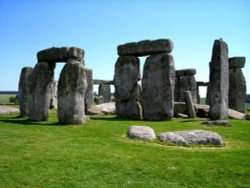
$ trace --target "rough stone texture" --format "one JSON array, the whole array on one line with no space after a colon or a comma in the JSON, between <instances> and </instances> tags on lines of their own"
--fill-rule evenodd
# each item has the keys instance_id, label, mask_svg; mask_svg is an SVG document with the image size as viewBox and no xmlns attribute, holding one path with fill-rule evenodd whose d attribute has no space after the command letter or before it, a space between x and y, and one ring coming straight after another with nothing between
<instances>
[{"instance_id":1,"label":"rough stone texture","mask_svg":"<svg viewBox=\"0 0 250 188\"><path fill-rule=\"evenodd\" d=\"M189 69L183 69L177 70L175 71L176 77L189 76L194 76L196 73L196 69L191 68Z\"/></svg>"},{"instance_id":2,"label":"rough stone texture","mask_svg":"<svg viewBox=\"0 0 250 188\"><path fill-rule=\"evenodd\" d=\"M174 102L174 116L177 117L178 117L179 112L181 114L187 114L188 113L187 110L187 106L185 102Z\"/></svg>"},{"instance_id":3,"label":"rough stone texture","mask_svg":"<svg viewBox=\"0 0 250 188\"><path fill-rule=\"evenodd\" d=\"M64 66L60 75L58 86L58 118L60 123L65 124L80 124L85 122L86 121L85 110L85 95L87 88L87 82L86 73L84 68L81 62L70 59Z\"/></svg>"},{"instance_id":4,"label":"rough stone texture","mask_svg":"<svg viewBox=\"0 0 250 188\"><path fill-rule=\"evenodd\" d=\"M31 73L32 72L32 68L30 67L26 67L22 68L19 80L19 84L18 88L19 92L19 104L20 116L27 116L29 111L28 108L28 77Z\"/></svg>"},{"instance_id":5,"label":"rough stone texture","mask_svg":"<svg viewBox=\"0 0 250 188\"><path fill-rule=\"evenodd\" d=\"M209 86L210 94L209 98L210 110L210 118L214 120L226 118L228 117L228 111L227 113L228 106L228 102L229 80L229 76L228 71L229 73L228 56L228 49L227 45L224 41L220 40L215 40L213 48L212 58L210 64L210 82Z\"/></svg>"},{"instance_id":6,"label":"rough stone texture","mask_svg":"<svg viewBox=\"0 0 250 188\"><path fill-rule=\"evenodd\" d=\"M54 63L40 62L34 67L33 71L29 74L28 79L28 97L29 111L28 116L30 120L40 121L44 121L48 119L48 113L50 105L51 94L50 89L52 86L54 79L54 71L55 65Z\"/></svg>"},{"instance_id":7,"label":"rough stone texture","mask_svg":"<svg viewBox=\"0 0 250 188\"><path fill-rule=\"evenodd\" d=\"M94 85L98 85L102 84L109 85L114 85L114 81L112 80L102 80L94 79L93 82Z\"/></svg>"},{"instance_id":8,"label":"rough stone texture","mask_svg":"<svg viewBox=\"0 0 250 188\"><path fill-rule=\"evenodd\" d=\"M194 104L195 110L196 112L196 116L200 118L208 118L209 116L210 107L208 105Z\"/></svg>"},{"instance_id":9,"label":"rough stone texture","mask_svg":"<svg viewBox=\"0 0 250 188\"><path fill-rule=\"evenodd\" d=\"M58 104L57 106L58 100L57 101L58 96L57 98L58 86L58 81L54 80L52 84L51 83L50 91L51 95L50 102L50 109L56 108L57 110L57 108Z\"/></svg>"},{"instance_id":10,"label":"rough stone texture","mask_svg":"<svg viewBox=\"0 0 250 188\"><path fill-rule=\"evenodd\" d=\"M93 105L88 109L87 114L91 115L95 115L110 114L116 114L115 103L113 102L109 102L111 103L105 103L97 105Z\"/></svg>"},{"instance_id":11,"label":"rough stone texture","mask_svg":"<svg viewBox=\"0 0 250 188\"><path fill-rule=\"evenodd\" d=\"M229 69L229 108L233 109L240 112L244 112L245 110L246 91L246 83L245 78L241 69L239 68Z\"/></svg>"},{"instance_id":12,"label":"rough stone texture","mask_svg":"<svg viewBox=\"0 0 250 188\"><path fill-rule=\"evenodd\" d=\"M93 102L93 71L90 69L85 69L85 72L87 80L87 89L85 95L85 111L86 111L92 106Z\"/></svg>"},{"instance_id":13,"label":"rough stone texture","mask_svg":"<svg viewBox=\"0 0 250 188\"><path fill-rule=\"evenodd\" d=\"M164 53L158 54L149 56L146 60L144 66L142 84L142 93L143 115L144 119L151 120L169 120L173 117L174 113L174 97L175 75L175 69L173 57L170 54Z\"/></svg>"},{"instance_id":14,"label":"rough stone texture","mask_svg":"<svg viewBox=\"0 0 250 188\"><path fill-rule=\"evenodd\" d=\"M121 45L118 46L118 55L121 56L127 55L142 56L155 54L160 53L170 53L173 49L173 42L169 39L160 39L158 40L154 40L152 41L148 40L142 41L135 43L128 43Z\"/></svg>"},{"instance_id":15,"label":"rough stone texture","mask_svg":"<svg viewBox=\"0 0 250 188\"><path fill-rule=\"evenodd\" d=\"M160 139L160 141L165 142L172 143L178 145L197 145L195 144L202 145L207 145L224 146L224 144L221 136L217 133L209 131L201 130L192 130L188 131L182 131L170 132L162 133L159 135Z\"/></svg>"},{"instance_id":16,"label":"rough stone texture","mask_svg":"<svg viewBox=\"0 0 250 188\"><path fill-rule=\"evenodd\" d=\"M230 126L231 125L229 121L223 120L219 120L215 121L205 121L200 124L211 126Z\"/></svg>"},{"instance_id":17,"label":"rough stone texture","mask_svg":"<svg viewBox=\"0 0 250 188\"><path fill-rule=\"evenodd\" d=\"M111 92L110 85L100 84L98 90L98 92L99 96L103 96L104 99L103 102L106 103L110 102L111 98Z\"/></svg>"},{"instance_id":18,"label":"rough stone texture","mask_svg":"<svg viewBox=\"0 0 250 188\"><path fill-rule=\"evenodd\" d=\"M142 114L141 110L141 106L139 102L140 94L140 92L138 82L140 79L140 65L139 60L137 57L131 56L122 56L120 57L119 57L115 65L115 73L114 78L115 92L116 112L118 117L125 118L142 119L141 114Z\"/></svg>"},{"instance_id":19,"label":"rough stone texture","mask_svg":"<svg viewBox=\"0 0 250 188\"><path fill-rule=\"evenodd\" d=\"M192 99L193 103L197 103L197 88L196 81L194 76L182 76L180 77L176 77L175 82L175 101L180 102L185 102L185 91L190 91L192 96Z\"/></svg>"},{"instance_id":20,"label":"rough stone texture","mask_svg":"<svg viewBox=\"0 0 250 188\"><path fill-rule=\"evenodd\" d=\"M37 55L38 62L43 62L41 61L50 62L66 62L71 58L80 61L84 58L84 50L80 48L74 47L62 47L60 48L56 47L52 47L38 52Z\"/></svg>"},{"instance_id":21,"label":"rough stone texture","mask_svg":"<svg viewBox=\"0 0 250 188\"><path fill-rule=\"evenodd\" d=\"M232 119L245 119L245 114L234 110L232 109L228 109L228 117Z\"/></svg>"},{"instance_id":22,"label":"rough stone texture","mask_svg":"<svg viewBox=\"0 0 250 188\"><path fill-rule=\"evenodd\" d=\"M143 126L136 125L129 127L128 133L127 133L130 138L133 138L145 140L154 140L156 138L155 133L153 129L147 126Z\"/></svg>"},{"instance_id":23,"label":"rough stone texture","mask_svg":"<svg viewBox=\"0 0 250 188\"><path fill-rule=\"evenodd\" d=\"M192 99L191 93L192 92L188 91L183 92L185 93L185 100L187 107L188 112L188 116L191 118L195 118L196 116L196 114Z\"/></svg>"},{"instance_id":24,"label":"rough stone texture","mask_svg":"<svg viewBox=\"0 0 250 188\"><path fill-rule=\"evenodd\" d=\"M95 103L99 105L99 104L103 104L104 102L104 97L102 96L96 96L95 99Z\"/></svg>"},{"instance_id":25,"label":"rough stone texture","mask_svg":"<svg viewBox=\"0 0 250 188\"><path fill-rule=\"evenodd\" d=\"M240 68L244 68L245 64L245 57L231 57L233 58L229 58L229 69Z\"/></svg>"}]
</instances>

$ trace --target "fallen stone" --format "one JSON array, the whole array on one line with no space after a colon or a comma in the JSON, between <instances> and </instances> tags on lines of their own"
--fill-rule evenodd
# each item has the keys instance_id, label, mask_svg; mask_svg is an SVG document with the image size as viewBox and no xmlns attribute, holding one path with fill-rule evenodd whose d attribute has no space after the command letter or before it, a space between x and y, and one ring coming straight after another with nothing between
<instances>
[{"instance_id":1,"label":"fallen stone","mask_svg":"<svg viewBox=\"0 0 250 188\"><path fill-rule=\"evenodd\" d=\"M221 136L217 133L209 131L201 130L192 130L188 131L182 131L170 132L162 133L159 135L160 141L174 144L179 145L206 145L211 146L209 145L220 146L224 146L224 144Z\"/></svg>"},{"instance_id":2,"label":"fallen stone","mask_svg":"<svg viewBox=\"0 0 250 188\"><path fill-rule=\"evenodd\" d=\"M234 110L232 109L228 109L228 117L234 119L245 119L245 114Z\"/></svg>"},{"instance_id":3,"label":"fallen stone","mask_svg":"<svg viewBox=\"0 0 250 188\"><path fill-rule=\"evenodd\" d=\"M187 111L187 107L185 102L174 102L174 113L175 117L178 117L178 114L187 114L188 112Z\"/></svg>"},{"instance_id":4,"label":"fallen stone","mask_svg":"<svg viewBox=\"0 0 250 188\"><path fill-rule=\"evenodd\" d=\"M162 53L170 53L173 49L173 42L169 39L157 39L159 40L154 40L152 41L148 40L142 41L135 43L136 42L131 43L127 43L122 45L119 45L117 51L118 49L118 55L121 56L127 55L142 56L155 54Z\"/></svg>"},{"instance_id":5,"label":"fallen stone","mask_svg":"<svg viewBox=\"0 0 250 188\"><path fill-rule=\"evenodd\" d=\"M15 113L19 113L19 109L5 106L0 105L0 114L8 114Z\"/></svg>"},{"instance_id":6,"label":"fallen stone","mask_svg":"<svg viewBox=\"0 0 250 188\"><path fill-rule=\"evenodd\" d=\"M194 76L196 73L196 69L191 68L189 69L183 69L177 70L175 71L176 77L187 76Z\"/></svg>"},{"instance_id":7,"label":"fallen stone","mask_svg":"<svg viewBox=\"0 0 250 188\"><path fill-rule=\"evenodd\" d=\"M245 64L245 57L231 57L233 58L229 58L229 69L240 68L244 68Z\"/></svg>"},{"instance_id":8,"label":"fallen stone","mask_svg":"<svg viewBox=\"0 0 250 188\"><path fill-rule=\"evenodd\" d=\"M177 118L188 118L188 115L179 113L177 113Z\"/></svg>"},{"instance_id":9,"label":"fallen stone","mask_svg":"<svg viewBox=\"0 0 250 188\"><path fill-rule=\"evenodd\" d=\"M200 124L211 126L215 125L216 126L230 126L231 125L229 121L223 120L219 120L215 121L205 121Z\"/></svg>"},{"instance_id":10,"label":"fallen stone","mask_svg":"<svg viewBox=\"0 0 250 188\"><path fill-rule=\"evenodd\" d=\"M110 114L116 114L115 103L113 102L109 102L111 103L105 103L97 105L93 105L87 110L87 114L90 115L95 115Z\"/></svg>"},{"instance_id":11,"label":"fallen stone","mask_svg":"<svg viewBox=\"0 0 250 188\"><path fill-rule=\"evenodd\" d=\"M84 50L80 48L74 47L62 47L60 48L56 47L52 47L38 52L37 55L38 62L43 62L41 61L50 62L66 62L71 58L78 61L82 61L84 57Z\"/></svg>"},{"instance_id":12,"label":"fallen stone","mask_svg":"<svg viewBox=\"0 0 250 188\"><path fill-rule=\"evenodd\" d=\"M154 130L152 128L145 126L134 125L129 128L128 133L127 133L130 138L134 138L144 140L154 140L156 138Z\"/></svg>"}]
</instances>

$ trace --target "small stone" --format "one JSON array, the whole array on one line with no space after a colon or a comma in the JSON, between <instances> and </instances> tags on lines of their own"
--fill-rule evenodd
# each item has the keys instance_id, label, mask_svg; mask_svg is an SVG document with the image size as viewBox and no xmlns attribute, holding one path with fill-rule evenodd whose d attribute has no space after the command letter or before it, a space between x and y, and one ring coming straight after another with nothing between
<instances>
[{"instance_id":1,"label":"small stone","mask_svg":"<svg viewBox=\"0 0 250 188\"><path fill-rule=\"evenodd\" d=\"M224 144L221 136L217 133L211 131L199 130L192 130L188 131L180 131L172 132L160 133L159 138L160 136L160 141L174 144L179 145L207 145L224 146Z\"/></svg>"},{"instance_id":2,"label":"small stone","mask_svg":"<svg viewBox=\"0 0 250 188\"><path fill-rule=\"evenodd\" d=\"M188 118L188 115L180 113L177 113L177 117L180 118Z\"/></svg>"},{"instance_id":3,"label":"small stone","mask_svg":"<svg viewBox=\"0 0 250 188\"><path fill-rule=\"evenodd\" d=\"M177 70L175 71L176 77L187 76L194 76L196 73L196 69L191 68L189 69L183 69Z\"/></svg>"},{"instance_id":4,"label":"small stone","mask_svg":"<svg viewBox=\"0 0 250 188\"><path fill-rule=\"evenodd\" d=\"M244 68L245 64L245 57L231 57L233 58L229 58L229 69L240 68Z\"/></svg>"},{"instance_id":5,"label":"small stone","mask_svg":"<svg viewBox=\"0 0 250 188\"><path fill-rule=\"evenodd\" d=\"M145 140L154 140L156 138L155 133L153 129L147 126L143 126L135 125L133 126L131 126L128 131L128 136L131 138L133 138Z\"/></svg>"},{"instance_id":6,"label":"small stone","mask_svg":"<svg viewBox=\"0 0 250 188\"><path fill-rule=\"evenodd\" d=\"M205 121L200 124L212 126L214 125L217 126L230 126L231 125L229 121L223 120L219 120L215 121Z\"/></svg>"}]
</instances>

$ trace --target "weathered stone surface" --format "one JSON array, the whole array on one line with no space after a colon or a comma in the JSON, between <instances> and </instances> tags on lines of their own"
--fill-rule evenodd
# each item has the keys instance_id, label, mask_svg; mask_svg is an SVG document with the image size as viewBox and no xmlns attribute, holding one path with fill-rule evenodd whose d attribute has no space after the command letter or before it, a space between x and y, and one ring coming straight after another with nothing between
<instances>
[{"instance_id":1,"label":"weathered stone surface","mask_svg":"<svg viewBox=\"0 0 250 188\"><path fill-rule=\"evenodd\" d=\"M104 99L103 102L106 103L110 102L111 98L111 92L110 85L108 85L100 84L98 90L98 92L99 96L103 96Z\"/></svg>"},{"instance_id":2,"label":"weathered stone surface","mask_svg":"<svg viewBox=\"0 0 250 188\"><path fill-rule=\"evenodd\" d=\"M179 145L196 145L194 144L203 145L207 145L224 146L224 144L221 136L217 133L211 131L199 130L192 130L190 131L182 131L170 132L162 133L159 135L160 139L160 141L174 144Z\"/></svg>"},{"instance_id":3,"label":"weathered stone surface","mask_svg":"<svg viewBox=\"0 0 250 188\"><path fill-rule=\"evenodd\" d=\"M245 119L245 114L234 110L232 109L228 109L228 117L234 119Z\"/></svg>"},{"instance_id":4,"label":"weathered stone surface","mask_svg":"<svg viewBox=\"0 0 250 188\"><path fill-rule=\"evenodd\" d=\"M187 106L185 102L174 102L174 116L177 117L178 117L179 112L181 114L187 114L188 113L187 110Z\"/></svg>"},{"instance_id":5,"label":"weathered stone surface","mask_svg":"<svg viewBox=\"0 0 250 188\"><path fill-rule=\"evenodd\" d=\"M189 116L185 114L178 113L176 116L178 118L188 118Z\"/></svg>"},{"instance_id":6,"label":"weathered stone surface","mask_svg":"<svg viewBox=\"0 0 250 188\"><path fill-rule=\"evenodd\" d=\"M145 140L154 140L156 138L155 133L153 129L147 126L143 126L136 125L129 127L128 133L127 133L130 138L133 138Z\"/></svg>"},{"instance_id":7,"label":"weathered stone surface","mask_svg":"<svg viewBox=\"0 0 250 188\"><path fill-rule=\"evenodd\" d=\"M66 62L71 58L80 61L84 58L84 50L80 48L74 47L62 47L60 48L56 47L52 47L38 52L37 55L38 62L43 62L41 61L50 62Z\"/></svg>"},{"instance_id":8,"label":"weathered stone surface","mask_svg":"<svg viewBox=\"0 0 250 188\"><path fill-rule=\"evenodd\" d=\"M103 104L104 102L104 97L102 96L96 96L94 100L95 100L95 103L99 105L99 104Z\"/></svg>"},{"instance_id":9,"label":"weathered stone surface","mask_svg":"<svg viewBox=\"0 0 250 188\"><path fill-rule=\"evenodd\" d=\"M177 70L175 71L176 77L189 76L194 76L196 73L196 69L191 68L189 69L183 69Z\"/></svg>"},{"instance_id":10,"label":"weathered stone surface","mask_svg":"<svg viewBox=\"0 0 250 188\"><path fill-rule=\"evenodd\" d=\"M160 53L170 53L173 49L173 42L169 39L160 39L158 40L154 40L152 41L148 40L142 41L135 43L128 43L121 45L118 46L118 55L121 56L127 55L142 56L155 54Z\"/></svg>"},{"instance_id":11,"label":"weathered stone surface","mask_svg":"<svg viewBox=\"0 0 250 188\"><path fill-rule=\"evenodd\" d=\"M214 121L205 121L200 124L211 126L230 126L231 125L229 121L223 120L218 120Z\"/></svg>"},{"instance_id":12,"label":"weathered stone surface","mask_svg":"<svg viewBox=\"0 0 250 188\"><path fill-rule=\"evenodd\" d=\"M208 105L194 104L195 110L196 112L196 116L200 118L208 118L209 116L210 107Z\"/></svg>"},{"instance_id":13,"label":"weathered stone surface","mask_svg":"<svg viewBox=\"0 0 250 188\"><path fill-rule=\"evenodd\" d=\"M139 60L137 57L131 56L123 56L119 57L115 65L115 73L114 77L116 108L116 112L118 117L125 118L141 119L141 106L139 102L140 94L140 92L138 82L140 79L140 65Z\"/></svg>"},{"instance_id":14,"label":"weathered stone surface","mask_svg":"<svg viewBox=\"0 0 250 188\"><path fill-rule=\"evenodd\" d=\"M19 109L11 107L5 106L0 105L0 114L4 114L19 113L20 112Z\"/></svg>"},{"instance_id":15,"label":"weathered stone surface","mask_svg":"<svg viewBox=\"0 0 250 188\"><path fill-rule=\"evenodd\" d=\"M190 91L191 93L193 103L197 103L197 88L196 81L194 76L183 76L179 77L176 77L175 82L175 101L181 102L185 102L185 91Z\"/></svg>"},{"instance_id":16,"label":"weathered stone surface","mask_svg":"<svg viewBox=\"0 0 250 188\"><path fill-rule=\"evenodd\" d=\"M70 59L64 66L60 75L58 86L58 118L60 123L65 124L80 124L85 122L86 121L85 110L85 95L87 88L87 82L86 73L84 68L81 62Z\"/></svg>"},{"instance_id":17,"label":"weathered stone surface","mask_svg":"<svg viewBox=\"0 0 250 188\"><path fill-rule=\"evenodd\" d=\"M91 115L95 115L110 114L116 114L115 103L113 102L109 102L111 103L105 103L97 105L93 105L88 109L87 114Z\"/></svg>"},{"instance_id":18,"label":"weathered stone surface","mask_svg":"<svg viewBox=\"0 0 250 188\"><path fill-rule=\"evenodd\" d=\"M25 67L23 68L22 68L19 80L19 84L18 88L19 92L19 104L20 116L27 116L29 111L28 108L28 77L31 73L33 69L30 67Z\"/></svg>"},{"instance_id":19,"label":"weathered stone surface","mask_svg":"<svg viewBox=\"0 0 250 188\"><path fill-rule=\"evenodd\" d=\"M87 80L87 89L85 95L85 111L86 111L92 106L93 102L93 71L90 69L85 69L85 72Z\"/></svg>"},{"instance_id":20,"label":"weathered stone surface","mask_svg":"<svg viewBox=\"0 0 250 188\"><path fill-rule=\"evenodd\" d=\"M227 45L224 41L220 40L215 40L213 48L212 58L210 64L210 78L209 76L210 82L209 87L210 93L209 100L210 108L210 118L214 120L219 119L227 118L228 116L228 111L227 113L228 105L228 100L229 80L228 53L228 49Z\"/></svg>"},{"instance_id":21,"label":"weathered stone surface","mask_svg":"<svg viewBox=\"0 0 250 188\"><path fill-rule=\"evenodd\" d=\"M194 106L192 100L191 92L190 91L186 91L184 92L185 96L185 100L187 107L188 112L188 116L191 118L195 118L196 116L196 114Z\"/></svg>"},{"instance_id":22,"label":"weathered stone surface","mask_svg":"<svg viewBox=\"0 0 250 188\"><path fill-rule=\"evenodd\" d=\"M142 93L143 115L144 119L153 120L169 120L173 117L174 113L174 97L175 75L175 71L174 60L172 56L163 52L162 54L158 54L149 56L146 60L144 66L142 84Z\"/></svg>"},{"instance_id":23,"label":"weathered stone surface","mask_svg":"<svg viewBox=\"0 0 250 188\"><path fill-rule=\"evenodd\" d=\"M50 105L51 94L50 89L54 79L54 71L55 65L54 63L40 62L34 67L33 71L29 74L28 79L28 97L29 111L28 116L30 120L40 121L44 121L48 119L48 112Z\"/></svg>"},{"instance_id":24,"label":"weathered stone surface","mask_svg":"<svg viewBox=\"0 0 250 188\"><path fill-rule=\"evenodd\" d=\"M245 64L245 57L231 57L233 58L229 58L229 69L240 68L244 68Z\"/></svg>"},{"instance_id":25,"label":"weathered stone surface","mask_svg":"<svg viewBox=\"0 0 250 188\"><path fill-rule=\"evenodd\" d=\"M94 85L98 85L102 84L107 85L114 85L114 81L112 80L104 80L94 79L93 82Z\"/></svg>"},{"instance_id":26,"label":"weathered stone surface","mask_svg":"<svg viewBox=\"0 0 250 188\"><path fill-rule=\"evenodd\" d=\"M229 108L233 109L240 112L244 112L245 110L246 91L246 83L245 78L241 69L239 68L229 69Z\"/></svg>"},{"instance_id":27,"label":"weathered stone surface","mask_svg":"<svg viewBox=\"0 0 250 188\"><path fill-rule=\"evenodd\" d=\"M246 120L250 120L250 114L246 114L245 117Z\"/></svg>"},{"instance_id":28,"label":"weathered stone surface","mask_svg":"<svg viewBox=\"0 0 250 188\"><path fill-rule=\"evenodd\" d=\"M56 108L57 109L58 104L57 106L58 100L57 101L58 96L57 98L58 86L58 81L54 80L52 84L49 86L51 86L49 90L50 90L49 92L51 93L50 104L50 109Z\"/></svg>"}]
</instances>

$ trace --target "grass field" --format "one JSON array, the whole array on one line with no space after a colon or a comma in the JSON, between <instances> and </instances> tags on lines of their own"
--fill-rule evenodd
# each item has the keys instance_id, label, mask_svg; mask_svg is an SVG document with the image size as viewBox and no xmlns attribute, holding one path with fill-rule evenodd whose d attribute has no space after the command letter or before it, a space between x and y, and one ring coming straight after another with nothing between
<instances>
[{"instance_id":1,"label":"grass field","mask_svg":"<svg viewBox=\"0 0 250 188\"><path fill-rule=\"evenodd\" d=\"M61 126L57 123L55 110L53 111L48 122L35 122L29 121L25 118L17 118L17 114L4 116L0 114L0 187L6 188L21 187L102 187L204 187L250 187L250 139L249 135L250 131L250 121L230 120L232 127L212 127L200 126L202 119L177 119L170 121L157 122L151 121L142 121L122 120L118 119L113 116L91 116L86 125L74 126ZM169 131L199 129L214 131L222 135L226 145L224 148L209 147L178 147L165 145L157 141L153 142L145 142L132 140L126 137L126 133L130 125L146 125L152 127L155 131L157 135L161 132Z\"/></svg>"},{"instance_id":2,"label":"grass field","mask_svg":"<svg viewBox=\"0 0 250 188\"><path fill-rule=\"evenodd\" d=\"M9 97L14 97L17 95L13 94L0 94L0 104L9 104L10 103L9 99L11 98Z\"/></svg>"}]
</instances>

